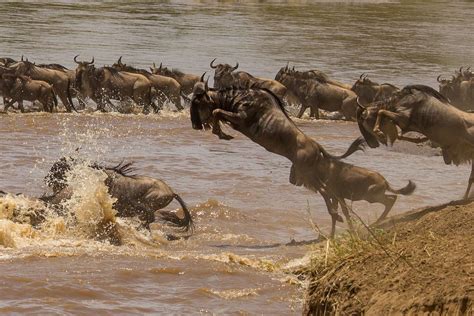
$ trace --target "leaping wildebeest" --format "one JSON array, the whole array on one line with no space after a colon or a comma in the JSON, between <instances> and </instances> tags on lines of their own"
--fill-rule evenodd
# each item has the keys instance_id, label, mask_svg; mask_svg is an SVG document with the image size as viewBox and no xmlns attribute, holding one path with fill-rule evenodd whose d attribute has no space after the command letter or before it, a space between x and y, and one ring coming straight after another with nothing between
<instances>
[{"instance_id":1,"label":"leaping wildebeest","mask_svg":"<svg viewBox=\"0 0 474 316\"><path fill-rule=\"evenodd\" d=\"M397 127L401 129L402 134L412 131L420 133L440 146L445 163L458 165L464 163L471 162L472 168L464 198L468 198L474 178L474 114L465 112L455 107L449 103L448 99L430 87L422 85L410 85L405 87L399 92L394 94L390 100L383 102L383 106L366 108L361 105L358 110L358 122L360 130L370 147L374 148L379 146L379 142L386 143L387 133L384 132L384 127L391 126L391 131ZM411 141L406 136L404 140Z\"/></svg>"},{"instance_id":2,"label":"leaping wildebeest","mask_svg":"<svg viewBox=\"0 0 474 316\"><path fill-rule=\"evenodd\" d=\"M104 67L96 68L94 65L94 57L91 62L77 60L78 56L74 56L74 60L77 64L76 73L76 86L85 97L88 97L96 103L99 111L105 111L105 105L108 104L113 107L111 103L110 99L120 100L131 99L137 104L143 106L143 113L149 113L152 102L152 84L145 76L138 74L134 74L126 72L122 72L112 67Z\"/></svg>"},{"instance_id":3,"label":"leaping wildebeest","mask_svg":"<svg viewBox=\"0 0 474 316\"><path fill-rule=\"evenodd\" d=\"M337 213L337 207L339 203L349 223L350 218L347 206L344 199L359 200L363 199L372 202L380 202L386 206L381 218L385 217L395 202L396 196L385 195L386 190L396 193L408 194L414 191L414 184L410 182L408 186L400 190L392 189L386 180L379 174L369 170L343 163L340 159L347 157L356 151L362 149L363 139L359 138L352 143L346 152L340 156L334 156L328 153L322 146L302 132L288 116L280 99L269 90L258 88L213 90L207 87L207 82L203 81L204 74L200 81L195 85L191 103L191 120L193 129L203 129L205 125L212 126L212 132L221 138L228 139L220 128L220 122L226 123L255 142L271 152L285 157L292 162L290 173L290 183L298 186L302 185L309 189L322 195L332 219L331 237L334 235L336 221L343 221Z\"/></svg>"},{"instance_id":4,"label":"leaping wildebeest","mask_svg":"<svg viewBox=\"0 0 474 316\"><path fill-rule=\"evenodd\" d=\"M186 231L192 231L194 227L191 215L185 203L180 196L173 191L164 181L150 177L134 175L132 174L131 163L123 163L116 166L109 167L97 164L92 164L88 167L100 170L107 175L105 183L111 196L117 199L113 206L116 211L118 217L130 217L137 216L142 222L143 227L149 229L149 225L155 221L155 212L158 211L161 220ZM59 204L62 200L70 198L72 193L67 182L67 174L78 162L71 158L64 157L54 163L44 181L53 189L53 195L44 197L41 200L51 204ZM174 212L161 210L174 200L178 201L182 209L184 216L183 218L178 217Z\"/></svg>"},{"instance_id":5,"label":"leaping wildebeest","mask_svg":"<svg viewBox=\"0 0 474 316\"><path fill-rule=\"evenodd\" d=\"M65 72L53 69L49 69L36 66L35 64L27 60L23 60L16 63L10 64L8 68L15 71L15 75L22 75L30 77L31 79L44 81L48 83L53 87L54 91L61 101L65 107L67 112L71 112L72 110L76 110L72 101L70 91L72 83L69 77Z\"/></svg>"}]
</instances>

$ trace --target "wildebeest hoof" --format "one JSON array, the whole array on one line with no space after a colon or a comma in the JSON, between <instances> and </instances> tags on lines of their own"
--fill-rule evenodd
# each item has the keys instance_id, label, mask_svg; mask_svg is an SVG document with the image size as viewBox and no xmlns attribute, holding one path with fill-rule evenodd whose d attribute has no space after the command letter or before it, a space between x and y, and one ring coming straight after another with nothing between
<instances>
[{"instance_id":1,"label":"wildebeest hoof","mask_svg":"<svg viewBox=\"0 0 474 316\"><path fill-rule=\"evenodd\" d=\"M219 135L219 139L228 140L230 140L234 138L234 137L231 136L223 133Z\"/></svg>"}]
</instances>

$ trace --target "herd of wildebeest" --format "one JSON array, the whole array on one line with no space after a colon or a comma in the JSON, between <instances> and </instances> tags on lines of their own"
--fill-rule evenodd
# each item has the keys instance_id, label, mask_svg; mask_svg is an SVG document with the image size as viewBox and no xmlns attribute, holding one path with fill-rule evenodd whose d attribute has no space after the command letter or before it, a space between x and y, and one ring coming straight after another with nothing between
<instances>
[{"instance_id":1,"label":"herd of wildebeest","mask_svg":"<svg viewBox=\"0 0 474 316\"><path fill-rule=\"evenodd\" d=\"M123 64L121 56L112 66L96 67L93 61L79 61L77 56L72 59L77 63L77 69L70 69L58 64L36 64L23 58L19 61L8 58L0 58L0 92L4 99L4 112L16 103L24 111L23 101L40 102L44 111L57 112L57 96L68 112L82 110L86 105L86 98L94 101L99 111L120 110L120 104L110 102L130 100L143 109L143 113L158 112L168 99L179 111L184 109L182 103L190 105L190 116L193 129L209 129L221 139L228 140L233 138L222 130L223 123L240 132L269 151L285 157L291 161L289 180L292 185L303 186L322 195L332 220L331 236L334 236L336 222L344 220L338 213L339 206L351 229L351 210L345 201L364 200L385 205L385 209L377 221L383 220L392 208L399 194L411 194L417 186L411 181L403 188L394 190L380 173L346 163L341 160L364 148L365 144L372 148L393 143L397 140L419 143L428 140L439 146L445 163L457 165L474 161L474 113L469 113L474 107L474 76L470 69L461 67L450 79L442 79L438 75L439 91L422 84L409 85L402 88L386 83L380 84L372 81L363 73L351 86L331 79L319 70L300 71L286 65L279 70L274 79L259 78L238 69L239 65L215 64L215 58L209 65L214 71L214 87L210 88L204 74L199 76L153 64L148 71ZM164 220L189 230L194 223L182 199L160 180L129 175L129 164L113 167L107 167L91 163L90 168L103 170L107 175L106 183L112 196L118 199L115 205L119 216L139 216L147 229L154 220L154 212L170 203L174 198L182 205L184 213L183 220L171 212L160 212ZM348 120L356 120L362 135L354 141L343 155L337 156L330 154L318 143L299 129L287 112L288 105L302 106L296 116L300 118L309 107L311 117L319 118L319 110L339 112ZM73 194L65 175L77 161L71 158L61 158L51 169L46 180L53 190L53 195L40 198L45 203L56 206ZM464 198L468 198L474 178L473 164Z\"/></svg>"}]
</instances>

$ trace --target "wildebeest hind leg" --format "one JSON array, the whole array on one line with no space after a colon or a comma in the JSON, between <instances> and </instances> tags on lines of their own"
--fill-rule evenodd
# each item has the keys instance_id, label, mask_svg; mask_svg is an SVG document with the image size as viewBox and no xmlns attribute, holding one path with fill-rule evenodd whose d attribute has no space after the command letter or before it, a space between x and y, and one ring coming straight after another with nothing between
<instances>
[{"instance_id":1,"label":"wildebeest hind leg","mask_svg":"<svg viewBox=\"0 0 474 316\"><path fill-rule=\"evenodd\" d=\"M472 163L471 172L468 183L467 189L464 196L464 199L468 199L470 191L472 184L474 181L474 160Z\"/></svg>"},{"instance_id":2,"label":"wildebeest hind leg","mask_svg":"<svg viewBox=\"0 0 474 316\"><path fill-rule=\"evenodd\" d=\"M344 199L341 199L339 202L341 209L343 213L346 218L346 220L350 230L353 231L354 231L354 229L352 221L348 207Z\"/></svg>"},{"instance_id":3,"label":"wildebeest hind leg","mask_svg":"<svg viewBox=\"0 0 474 316\"><path fill-rule=\"evenodd\" d=\"M380 217L376 220L376 224L377 223L381 221L386 218L386 217L392 208L395 203L397 199L397 196L395 195L384 195L383 200L379 201L381 203L386 207Z\"/></svg>"},{"instance_id":4,"label":"wildebeest hind leg","mask_svg":"<svg viewBox=\"0 0 474 316\"><path fill-rule=\"evenodd\" d=\"M334 204L334 197L332 200L323 188L319 188L319 192L325 201L328 211L328 212L331 216L332 220L330 238L333 238L335 234L336 221L344 222L341 216L337 214L337 199ZM333 206L336 205L336 207Z\"/></svg>"}]
</instances>

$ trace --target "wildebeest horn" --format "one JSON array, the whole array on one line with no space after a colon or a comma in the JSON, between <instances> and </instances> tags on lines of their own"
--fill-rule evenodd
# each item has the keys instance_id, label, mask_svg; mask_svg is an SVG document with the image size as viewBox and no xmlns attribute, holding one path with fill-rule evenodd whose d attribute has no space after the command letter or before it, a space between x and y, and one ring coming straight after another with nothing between
<instances>
[{"instance_id":1,"label":"wildebeest horn","mask_svg":"<svg viewBox=\"0 0 474 316\"><path fill-rule=\"evenodd\" d=\"M210 65L211 68L214 69L218 67L213 65L213 64L216 59L215 57L211 62Z\"/></svg>"},{"instance_id":2,"label":"wildebeest horn","mask_svg":"<svg viewBox=\"0 0 474 316\"><path fill-rule=\"evenodd\" d=\"M87 63L90 65L94 63L94 56L91 61L92 62Z\"/></svg>"},{"instance_id":3,"label":"wildebeest horn","mask_svg":"<svg viewBox=\"0 0 474 316\"><path fill-rule=\"evenodd\" d=\"M209 77L211 76L208 76L207 80L205 82L205 91L208 91L208 85Z\"/></svg>"},{"instance_id":4,"label":"wildebeest horn","mask_svg":"<svg viewBox=\"0 0 474 316\"><path fill-rule=\"evenodd\" d=\"M462 75L462 71L463 67L462 65L459 70L459 74L460 72Z\"/></svg>"},{"instance_id":5,"label":"wildebeest horn","mask_svg":"<svg viewBox=\"0 0 474 316\"><path fill-rule=\"evenodd\" d=\"M285 70L288 70L289 66L289 60L286 65Z\"/></svg>"},{"instance_id":6,"label":"wildebeest horn","mask_svg":"<svg viewBox=\"0 0 474 316\"><path fill-rule=\"evenodd\" d=\"M24 56L22 54L21 58L21 61L24 61Z\"/></svg>"},{"instance_id":7,"label":"wildebeest horn","mask_svg":"<svg viewBox=\"0 0 474 316\"><path fill-rule=\"evenodd\" d=\"M362 76L363 77L365 73L362 73L359 78L360 79L362 80Z\"/></svg>"},{"instance_id":8,"label":"wildebeest horn","mask_svg":"<svg viewBox=\"0 0 474 316\"><path fill-rule=\"evenodd\" d=\"M160 62L159 70L160 69L162 69L162 62Z\"/></svg>"},{"instance_id":9,"label":"wildebeest horn","mask_svg":"<svg viewBox=\"0 0 474 316\"><path fill-rule=\"evenodd\" d=\"M207 72L204 72L201 77L200 80L200 82L204 82L204 77L206 73Z\"/></svg>"},{"instance_id":10,"label":"wildebeest horn","mask_svg":"<svg viewBox=\"0 0 474 316\"><path fill-rule=\"evenodd\" d=\"M233 67L233 70L235 70L239 67L239 63L237 62L235 67Z\"/></svg>"},{"instance_id":11,"label":"wildebeest horn","mask_svg":"<svg viewBox=\"0 0 474 316\"><path fill-rule=\"evenodd\" d=\"M437 81L440 82L441 82L440 79L441 75L440 75L437 77Z\"/></svg>"},{"instance_id":12,"label":"wildebeest horn","mask_svg":"<svg viewBox=\"0 0 474 316\"><path fill-rule=\"evenodd\" d=\"M358 106L362 109L365 110L366 108L366 107L362 105L359 101L359 97L357 97L356 101Z\"/></svg>"},{"instance_id":13,"label":"wildebeest horn","mask_svg":"<svg viewBox=\"0 0 474 316\"><path fill-rule=\"evenodd\" d=\"M120 56L117 62L117 64L122 64L121 59L122 61L122 56Z\"/></svg>"},{"instance_id":14,"label":"wildebeest horn","mask_svg":"<svg viewBox=\"0 0 474 316\"><path fill-rule=\"evenodd\" d=\"M154 61L152 65L153 67L154 68L156 69L156 65Z\"/></svg>"},{"instance_id":15,"label":"wildebeest horn","mask_svg":"<svg viewBox=\"0 0 474 316\"><path fill-rule=\"evenodd\" d=\"M73 59L75 63L79 64L80 62L77 61L77 57L80 55L76 55L76 57L75 55Z\"/></svg>"}]
</instances>

